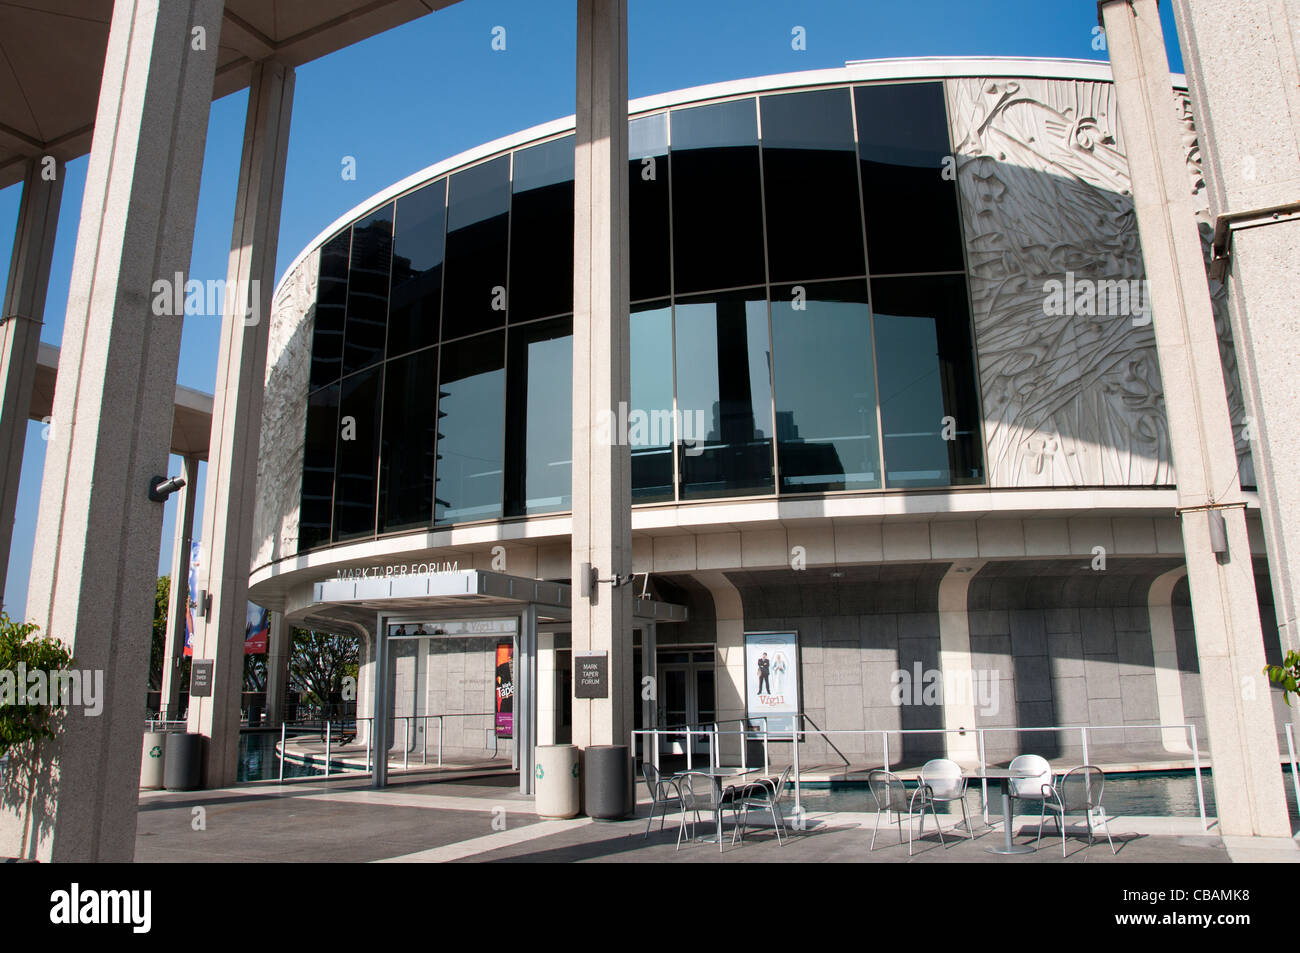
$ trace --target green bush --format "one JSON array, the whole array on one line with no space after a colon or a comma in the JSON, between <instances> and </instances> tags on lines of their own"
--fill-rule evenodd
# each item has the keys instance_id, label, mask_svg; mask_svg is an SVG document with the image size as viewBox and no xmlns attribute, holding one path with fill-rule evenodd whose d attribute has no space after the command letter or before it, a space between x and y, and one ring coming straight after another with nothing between
<instances>
[{"instance_id":1,"label":"green bush","mask_svg":"<svg viewBox=\"0 0 1300 953\"><path fill-rule=\"evenodd\" d=\"M60 642L50 637L39 637L39 628L35 623L15 623L7 614L0 612L0 673L11 673L10 678L17 680L20 663L27 672L37 671L53 672L71 667L72 656ZM11 699L0 693L0 755L26 743L52 738L54 734L53 720L57 711L55 698L45 698L46 704L18 704L16 696Z\"/></svg>"}]
</instances>

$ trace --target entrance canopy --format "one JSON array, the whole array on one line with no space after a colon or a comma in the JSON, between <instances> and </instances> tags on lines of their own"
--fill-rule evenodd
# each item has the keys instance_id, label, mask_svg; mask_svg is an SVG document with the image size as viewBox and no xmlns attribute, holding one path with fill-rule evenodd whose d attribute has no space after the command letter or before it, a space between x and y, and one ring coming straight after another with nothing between
<instances>
[{"instance_id":1,"label":"entrance canopy","mask_svg":"<svg viewBox=\"0 0 1300 953\"><path fill-rule=\"evenodd\" d=\"M329 605L346 606L391 615L463 613L467 610L507 611L531 604L537 608L539 621L569 621L572 588L569 584L514 576L486 570L458 570L417 574L391 572L400 567L376 567L315 584L313 598L316 614ZM634 620L684 623L688 617L687 607L646 598L634 599Z\"/></svg>"}]
</instances>

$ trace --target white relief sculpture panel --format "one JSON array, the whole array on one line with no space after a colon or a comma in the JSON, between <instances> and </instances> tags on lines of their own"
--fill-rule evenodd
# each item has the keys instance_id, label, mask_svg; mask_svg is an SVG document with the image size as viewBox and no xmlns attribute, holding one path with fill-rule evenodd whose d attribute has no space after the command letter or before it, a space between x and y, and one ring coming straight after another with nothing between
<instances>
[{"instance_id":1,"label":"white relief sculpture panel","mask_svg":"<svg viewBox=\"0 0 1300 953\"><path fill-rule=\"evenodd\" d=\"M1062 310L1049 302L1048 282L1055 281L1070 289L1098 288L1100 282L1123 282L1144 297L1143 265L1113 87L1105 82L970 78L947 81L946 87L966 237L985 424L990 486L1170 486L1174 478L1152 327L1133 299L1127 305L1113 292Z\"/></svg>"},{"instance_id":2,"label":"white relief sculpture panel","mask_svg":"<svg viewBox=\"0 0 1300 953\"><path fill-rule=\"evenodd\" d=\"M303 259L282 283L273 302L270 322L262 425L258 463L258 504L255 512L252 567L297 554L308 383L320 256L319 248Z\"/></svg>"}]
</instances>

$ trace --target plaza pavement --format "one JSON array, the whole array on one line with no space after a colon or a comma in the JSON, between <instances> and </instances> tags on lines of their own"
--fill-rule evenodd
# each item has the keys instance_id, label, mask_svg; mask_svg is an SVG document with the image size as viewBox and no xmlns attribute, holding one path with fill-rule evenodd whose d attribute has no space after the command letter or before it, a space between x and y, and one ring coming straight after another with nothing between
<instances>
[{"instance_id":1,"label":"plaza pavement","mask_svg":"<svg viewBox=\"0 0 1300 953\"><path fill-rule=\"evenodd\" d=\"M401 779L383 791L370 790L368 777L252 784L217 791L141 793L136 854L138 862L491 862L836 863L1156 863L1165 864L1270 861L1300 862L1295 843L1225 842L1213 829L1204 833L1197 818L1114 818L1109 825L1119 851L1114 856L1103 838L1089 847L1083 826L1067 842L1067 856L1062 859L1060 838L1050 824L1036 853L1005 857L984 850L1002 842L999 822L988 828L975 819L976 840L947 833L956 820L943 816L947 846L941 846L930 819L910 858L895 829L882 821L875 851L868 850L875 813L809 813L806 831L794 833L779 847L769 825L753 827L741 843L731 844L729 821L721 854L713 843L689 842L676 849L677 817L671 814L661 832L658 819L650 836L644 839L648 801L638 804L639 819L616 822L538 819L531 799L519 795L513 774L438 781ZM1032 843L1038 819L1016 818L1016 843ZM696 833L710 833L712 822L704 822Z\"/></svg>"}]
</instances>

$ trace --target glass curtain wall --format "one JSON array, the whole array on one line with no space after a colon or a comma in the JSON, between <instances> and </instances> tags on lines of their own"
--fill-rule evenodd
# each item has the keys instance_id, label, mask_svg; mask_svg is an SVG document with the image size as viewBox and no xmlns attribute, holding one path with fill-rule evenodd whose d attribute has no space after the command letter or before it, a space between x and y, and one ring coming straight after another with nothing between
<instances>
[{"instance_id":1,"label":"glass curtain wall","mask_svg":"<svg viewBox=\"0 0 1300 953\"><path fill-rule=\"evenodd\" d=\"M978 484L984 481L982 429L956 183L942 174L950 151L942 83L902 82L761 93L722 102L676 106L629 121L631 404L615 414L631 448L635 503ZM390 201L322 244L313 332L305 439L300 548L426 526L569 511L571 507L573 136L528 145L452 172Z\"/></svg>"}]
</instances>

